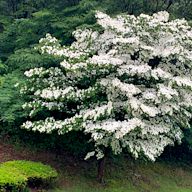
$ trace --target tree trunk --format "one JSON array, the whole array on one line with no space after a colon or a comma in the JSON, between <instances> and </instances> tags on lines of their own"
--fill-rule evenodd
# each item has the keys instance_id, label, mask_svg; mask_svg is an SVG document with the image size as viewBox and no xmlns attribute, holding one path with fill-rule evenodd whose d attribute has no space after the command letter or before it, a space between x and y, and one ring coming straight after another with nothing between
<instances>
[{"instance_id":1,"label":"tree trunk","mask_svg":"<svg viewBox=\"0 0 192 192\"><path fill-rule=\"evenodd\" d=\"M106 157L104 156L103 158L98 161L98 173L97 178L99 182L103 184L104 182L104 177L105 167Z\"/></svg>"}]
</instances>

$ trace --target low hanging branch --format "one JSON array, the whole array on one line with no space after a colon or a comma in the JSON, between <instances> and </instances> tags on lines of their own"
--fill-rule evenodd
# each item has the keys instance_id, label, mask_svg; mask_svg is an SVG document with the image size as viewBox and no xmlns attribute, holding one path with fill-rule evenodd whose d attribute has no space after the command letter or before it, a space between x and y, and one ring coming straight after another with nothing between
<instances>
[{"instance_id":1,"label":"low hanging branch","mask_svg":"<svg viewBox=\"0 0 192 192\"><path fill-rule=\"evenodd\" d=\"M86 159L95 156L100 159L99 168L98 179L102 180L104 172L104 153L103 149L108 148L115 154L121 154L123 149L136 158L143 156L153 161L161 154L167 145L172 145L176 142L180 143L183 136L182 129L190 127L189 121L192 116L192 40L192 29L184 19L169 21L169 14L166 12L160 12L150 16L142 14L137 17L130 15L120 15L114 18L98 11L96 15L99 24L103 29L102 33L88 29L80 30L76 30L73 34L76 40L71 46L67 47L60 45L58 40L49 34L44 38L39 41L39 46L35 47L43 54L50 54L56 57L63 57L60 67L42 68L35 68L25 72L25 74L28 80L25 86L21 89L21 93L30 96L23 108L30 111L29 115L31 119L22 125L23 128L44 133L51 133L56 130L60 134L66 134L71 131L75 131L79 130L86 134L90 135L92 141L95 145L95 150L87 154ZM38 121L32 120L44 111L53 111L52 115ZM59 119L56 112L64 114Z\"/></svg>"}]
</instances>

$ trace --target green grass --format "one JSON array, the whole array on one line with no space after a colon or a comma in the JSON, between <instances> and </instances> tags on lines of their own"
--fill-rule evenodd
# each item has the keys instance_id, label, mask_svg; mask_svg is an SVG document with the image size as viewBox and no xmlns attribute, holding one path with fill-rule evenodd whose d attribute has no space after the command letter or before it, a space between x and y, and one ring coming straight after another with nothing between
<instances>
[{"instance_id":1,"label":"green grass","mask_svg":"<svg viewBox=\"0 0 192 192\"><path fill-rule=\"evenodd\" d=\"M107 185L102 185L98 184L95 180L95 172L96 167L91 163L93 165L87 167L87 165L76 170L71 171L66 169L61 169L60 182L56 188L49 192L192 192L192 166L188 165L170 162L162 162L150 163L136 162L128 160L119 160L122 162L108 162L105 180Z\"/></svg>"}]
</instances>

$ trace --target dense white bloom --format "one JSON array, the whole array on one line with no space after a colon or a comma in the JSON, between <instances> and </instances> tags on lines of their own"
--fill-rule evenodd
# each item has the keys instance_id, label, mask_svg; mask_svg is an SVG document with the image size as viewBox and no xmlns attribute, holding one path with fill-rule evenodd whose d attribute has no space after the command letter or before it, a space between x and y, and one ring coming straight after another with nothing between
<instances>
[{"instance_id":1,"label":"dense white bloom","mask_svg":"<svg viewBox=\"0 0 192 192\"><path fill-rule=\"evenodd\" d=\"M47 99L54 99L56 100L61 97L61 98L65 98L67 94L68 94L73 91L74 91L74 88L72 87L67 87L67 88L63 90L59 89L53 89L55 90L48 89L44 89L40 92L37 93L36 91L35 94L37 97L38 95L42 98Z\"/></svg>"},{"instance_id":2,"label":"dense white bloom","mask_svg":"<svg viewBox=\"0 0 192 192\"><path fill-rule=\"evenodd\" d=\"M26 75L24 76L31 77L34 75L40 75L42 73L43 69L44 68L36 68L32 69L28 71L27 70L24 74Z\"/></svg>"},{"instance_id":3,"label":"dense white bloom","mask_svg":"<svg viewBox=\"0 0 192 192\"><path fill-rule=\"evenodd\" d=\"M108 64L115 65L120 65L124 62L120 59L111 57L112 56L106 55L98 55L100 56L95 55L88 61L91 63L98 65L108 65L106 64L110 65Z\"/></svg>"},{"instance_id":4,"label":"dense white bloom","mask_svg":"<svg viewBox=\"0 0 192 192\"><path fill-rule=\"evenodd\" d=\"M167 98L167 99L171 99L175 96L178 96L178 92L174 89L170 88L172 87L167 87L162 84L159 84L158 96L162 96L161 95Z\"/></svg>"},{"instance_id":5,"label":"dense white bloom","mask_svg":"<svg viewBox=\"0 0 192 192\"><path fill-rule=\"evenodd\" d=\"M82 110L80 114L82 114L83 118L84 121L89 119L95 121L102 115L104 115L102 116L106 115L110 116L112 112L113 109L112 102L110 102L106 105L104 105L97 107L93 108L95 109L90 109L83 111Z\"/></svg>"},{"instance_id":6,"label":"dense white bloom","mask_svg":"<svg viewBox=\"0 0 192 192\"><path fill-rule=\"evenodd\" d=\"M167 145L173 145L175 141L181 143L182 135L182 129L190 126L189 121L192 117L192 33L192 29L184 19L169 21L169 14L164 11L155 14L151 16L143 14L137 17L129 15L122 15L112 18L106 14L98 11L96 15L99 24L105 30L101 33L88 29L83 30L79 29L73 33L76 40L70 47L61 46L58 40L49 34L44 38L39 41L39 46L35 47L43 54L45 53L64 58L59 67L52 67L48 69L40 68L35 68L25 72L29 83L22 88L21 92L30 95L31 101L24 104L24 108L30 110L30 116L35 116L43 110L54 111L53 116L37 121L28 121L21 126L26 129L42 132L49 133L56 131L60 134L64 134L70 131L74 131L79 130L91 137L91 141L95 143L95 150L87 154L86 159L95 156L99 159L105 156L103 148L110 148L114 154L120 154L124 148L136 158L142 155L153 161L161 154ZM55 111L62 114L58 117Z\"/></svg>"},{"instance_id":7,"label":"dense white bloom","mask_svg":"<svg viewBox=\"0 0 192 192\"><path fill-rule=\"evenodd\" d=\"M154 20L159 23L160 22L167 22L169 19L169 13L165 11L160 11L162 12L155 13L153 16L153 22Z\"/></svg>"},{"instance_id":8,"label":"dense white bloom","mask_svg":"<svg viewBox=\"0 0 192 192\"><path fill-rule=\"evenodd\" d=\"M136 95L142 92L141 91L139 88L132 84L123 83L118 79L116 78L112 80L112 87L115 89L114 92L118 91L116 92L120 92L119 91L121 92L117 94L121 94L123 93L128 97L133 97L131 96Z\"/></svg>"}]
</instances>

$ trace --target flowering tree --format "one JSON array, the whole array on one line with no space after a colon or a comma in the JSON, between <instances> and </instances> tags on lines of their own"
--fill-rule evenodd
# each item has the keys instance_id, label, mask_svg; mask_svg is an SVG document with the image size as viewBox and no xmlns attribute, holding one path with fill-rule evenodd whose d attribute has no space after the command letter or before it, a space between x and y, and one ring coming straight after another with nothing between
<instances>
[{"instance_id":1,"label":"flowering tree","mask_svg":"<svg viewBox=\"0 0 192 192\"><path fill-rule=\"evenodd\" d=\"M74 32L75 42L69 47L61 46L58 40L47 33L45 38L41 39L37 48L43 54L49 54L64 58L59 67L45 68L35 68L25 72L25 74L28 78L28 83L21 90L21 92L30 95L31 101L25 103L24 108L30 110L30 116L32 120L24 123L22 127L26 129L40 132L49 133L56 131L60 134L65 134L71 131L75 131L80 130L84 133L90 135L91 140L95 145L95 150L87 154L85 160L95 155L99 159L103 160L106 152L109 148L114 154L120 154L123 150L127 150L133 157L137 158L143 156L153 161L161 154L167 145L173 145L175 141L181 143L182 135L182 128L190 127L189 122L192 116L192 82L191 78L192 72L192 30L185 19L169 21L169 14L166 12L160 12L150 16L142 14L137 17L130 15L122 15L112 18L101 12L97 12L96 16L98 20L98 24L102 26L103 32L93 31L89 29L81 30L79 29ZM33 121L34 117L40 112L45 110L50 112L48 116L37 121ZM99 176L101 179L103 172L101 169L103 165L101 160ZM59 117L58 113L62 113Z\"/></svg>"}]
</instances>

